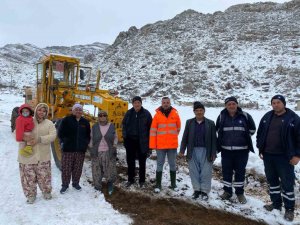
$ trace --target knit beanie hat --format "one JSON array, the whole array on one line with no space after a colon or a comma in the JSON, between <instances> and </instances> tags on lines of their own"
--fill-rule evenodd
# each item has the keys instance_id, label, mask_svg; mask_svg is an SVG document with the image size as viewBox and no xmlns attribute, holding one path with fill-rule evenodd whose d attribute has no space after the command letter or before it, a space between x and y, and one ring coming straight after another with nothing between
<instances>
[{"instance_id":1,"label":"knit beanie hat","mask_svg":"<svg viewBox=\"0 0 300 225\"><path fill-rule=\"evenodd\" d=\"M237 99L233 96L229 97L228 96L225 100L225 106L228 102L233 101L237 104L238 104L238 103Z\"/></svg>"},{"instance_id":2,"label":"knit beanie hat","mask_svg":"<svg viewBox=\"0 0 300 225\"><path fill-rule=\"evenodd\" d=\"M77 108L80 108L82 111L83 107L81 104L77 103L75 103L72 108L72 112L73 111Z\"/></svg>"},{"instance_id":3,"label":"knit beanie hat","mask_svg":"<svg viewBox=\"0 0 300 225\"><path fill-rule=\"evenodd\" d=\"M142 104L142 98L139 96L135 96L134 98L133 96L132 103L134 103L136 101L140 101Z\"/></svg>"},{"instance_id":4,"label":"knit beanie hat","mask_svg":"<svg viewBox=\"0 0 300 225\"><path fill-rule=\"evenodd\" d=\"M276 95L272 97L271 102L272 105L272 101L275 99L277 99L281 101L284 105L285 106L286 106L286 102L284 96L280 95Z\"/></svg>"},{"instance_id":5,"label":"knit beanie hat","mask_svg":"<svg viewBox=\"0 0 300 225\"><path fill-rule=\"evenodd\" d=\"M201 102L197 101L193 103L193 109L194 111L199 108L203 109L204 111L205 109L205 108L203 104Z\"/></svg>"},{"instance_id":6,"label":"knit beanie hat","mask_svg":"<svg viewBox=\"0 0 300 225\"><path fill-rule=\"evenodd\" d=\"M103 110L99 110L98 112L98 116L101 115L106 115L107 116L108 115L107 112Z\"/></svg>"}]
</instances>

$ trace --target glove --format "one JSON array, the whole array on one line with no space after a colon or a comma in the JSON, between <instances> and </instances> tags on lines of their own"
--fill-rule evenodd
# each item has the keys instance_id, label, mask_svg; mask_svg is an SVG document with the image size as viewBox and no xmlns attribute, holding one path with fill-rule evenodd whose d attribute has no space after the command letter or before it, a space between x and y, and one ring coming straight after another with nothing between
<instances>
[{"instance_id":1,"label":"glove","mask_svg":"<svg viewBox=\"0 0 300 225\"><path fill-rule=\"evenodd\" d=\"M26 146L22 149L19 150L19 154L22 156L26 157L30 157L33 153L32 146L26 145L28 146Z\"/></svg>"}]
</instances>

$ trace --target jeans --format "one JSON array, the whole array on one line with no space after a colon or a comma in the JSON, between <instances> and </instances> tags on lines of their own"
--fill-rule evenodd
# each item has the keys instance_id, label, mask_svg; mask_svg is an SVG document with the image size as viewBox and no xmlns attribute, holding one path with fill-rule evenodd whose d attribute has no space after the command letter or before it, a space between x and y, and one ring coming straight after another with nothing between
<instances>
[{"instance_id":1,"label":"jeans","mask_svg":"<svg viewBox=\"0 0 300 225\"><path fill-rule=\"evenodd\" d=\"M164 149L160 150L156 150L157 154L157 167L156 171L158 172L162 172L165 160L166 155L167 155L169 167L170 167L170 171L176 171L176 161L177 149Z\"/></svg>"}]
</instances>

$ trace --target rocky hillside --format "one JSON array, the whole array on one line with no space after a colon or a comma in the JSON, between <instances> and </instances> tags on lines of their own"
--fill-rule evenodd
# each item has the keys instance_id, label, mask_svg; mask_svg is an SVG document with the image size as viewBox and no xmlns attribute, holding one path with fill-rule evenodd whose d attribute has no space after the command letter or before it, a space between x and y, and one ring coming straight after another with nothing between
<instances>
[{"instance_id":1,"label":"rocky hillside","mask_svg":"<svg viewBox=\"0 0 300 225\"><path fill-rule=\"evenodd\" d=\"M148 24L141 28L131 27L128 31L120 33L113 44L109 46L98 43L87 45L68 47L50 47L39 49L29 44L23 45L7 45L0 49L0 69L1 74L0 83L8 82L11 75L13 81L23 79L23 84L28 84L28 77L35 72L31 67L33 62L43 54L50 52L56 52L62 54L75 55L81 58L83 62L92 64L96 68L100 68L103 73L102 88L117 88L123 97L128 98L134 95L141 95L155 100L163 96L168 95L178 103L190 102L196 100L200 100L208 104L215 105L222 104L225 97L229 95L236 95L242 103L260 107L269 103L270 96L276 93L281 93L285 95L290 103L294 104L295 100L300 98L300 50L300 0L294 0L283 4L270 3L242 4L233 6L222 12L218 11L213 14L204 14L191 10L185 11L169 20ZM4 80L3 76L7 76Z\"/></svg>"},{"instance_id":2,"label":"rocky hillside","mask_svg":"<svg viewBox=\"0 0 300 225\"><path fill-rule=\"evenodd\" d=\"M284 93L290 102L300 97L298 87L300 83L300 0L295 0L284 4L268 3L246 4L236 5L229 8L224 12L216 12L212 14L204 14L191 10L186 11L169 20L146 25L140 29L132 27L126 32L121 32L113 44L106 49L104 57L99 57L98 61L106 75L105 80L106 84L117 86L123 95L128 96L139 94L146 97L157 98L167 95L180 102L198 100L213 104L220 102L228 95L237 95L242 102L262 105L269 102L269 97L275 93Z\"/></svg>"}]
</instances>

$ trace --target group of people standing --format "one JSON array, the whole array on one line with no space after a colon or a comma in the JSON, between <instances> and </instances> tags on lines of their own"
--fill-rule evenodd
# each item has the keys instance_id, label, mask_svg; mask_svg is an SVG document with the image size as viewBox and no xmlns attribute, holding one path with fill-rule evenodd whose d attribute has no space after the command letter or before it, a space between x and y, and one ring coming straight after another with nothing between
<instances>
[{"instance_id":1,"label":"group of people standing","mask_svg":"<svg viewBox=\"0 0 300 225\"><path fill-rule=\"evenodd\" d=\"M133 107L127 111L122 122L124 143L128 168L128 180L125 187L129 187L135 183L136 159L139 163L139 187L143 188L146 180L146 160L152 150L156 150L157 159L155 193L159 193L162 188L163 171L166 155L168 160L170 179L170 190L179 191L176 182L176 156L187 158L192 185L194 190L193 199L208 200L211 187L213 161L221 151L221 158L223 181L223 192L219 197L224 200L230 200L233 195L233 187L239 203L244 204L248 201L244 194L244 188L246 168L250 151L254 152L251 136L256 132L256 126L250 114L245 112L239 107L237 99L233 96L225 99L225 107L220 113L217 119L216 124L205 116L205 106L200 102L196 101L193 105L194 117L186 121L179 152L177 155L178 141L178 136L181 129L181 121L177 110L171 106L170 97L162 97L161 106L157 108L153 118L148 110L142 107L142 97L136 96L132 99ZM300 118L296 113L286 107L285 98L281 95L275 95L271 100L272 110L265 114L259 124L257 135L257 147L264 164L266 177L269 184L269 192L272 203L263 207L268 211L281 210L283 202L285 209L284 218L289 221L293 221L295 204L294 187L295 180L294 167L300 160ZM107 181L109 194L113 194L113 185L117 175L116 168L117 144L118 138L114 125L108 121L108 113L102 110L98 111L98 121L91 129L89 122L84 118L82 105L76 103L72 109L72 115L65 117L59 126L58 133L62 149L62 187L59 193L63 194L68 190L70 181L75 190L81 190L79 183L82 170L85 152L89 150L91 154L93 182L96 190L101 190L103 176ZM38 183L45 199L51 199L51 180L50 143L56 138L56 130L52 122L47 119L48 107L45 103L37 104L34 116L31 122L32 109L27 105L22 105L19 110L19 116L16 125L17 140L20 144L18 159L23 190L28 203L34 203L36 196L36 187Z\"/></svg>"},{"instance_id":2,"label":"group of people standing","mask_svg":"<svg viewBox=\"0 0 300 225\"><path fill-rule=\"evenodd\" d=\"M193 107L194 117L186 121L178 156L183 158L186 153L191 181L194 190L193 199L208 200L211 188L212 172L212 166L217 154L221 151L221 159L223 182L223 193L219 195L222 200L230 200L233 195L233 188L240 204L246 204L247 200L244 194L246 167L250 152L254 152L252 137L256 131L256 126L252 116L241 109L236 98L232 96L225 99L225 107L220 113L215 124L212 120L205 117L205 106L199 101L194 102ZM259 151L259 155L264 164L266 177L269 184L269 192L272 203L264 206L267 211L281 210L283 202L285 209L284 218L289 221L293 221L295 204L294 187L295 181L294 166L300 161L300 117L290 109L286 108L285 98L281 95L274 95L271 100L272 110L266 113L260 121L257 133L257 147ZM171 106L170 98L162 97L161 107L157 108L153 119L148 111L142 107L142 99L137 96L132 99L133 106L126 114L123 121L123 137L127 155L128 173L128 181L126 185L128 187L134 184L135 158L139 160L139 183L142 188L145 181L145 165L147 151L151 154L152 150L156 150L157 158L155 193L159 193L162 188L161 184L164 162L167 155L170 173L170 188L177 192L176 177L176 160L178 144L178 135L181 129L180 117L176 109Z\"/></svg>"}]
</instances>

